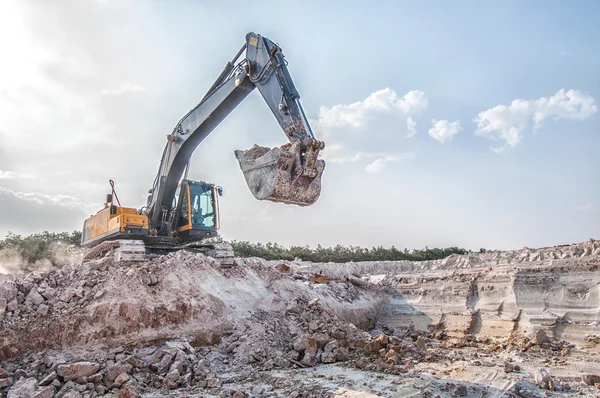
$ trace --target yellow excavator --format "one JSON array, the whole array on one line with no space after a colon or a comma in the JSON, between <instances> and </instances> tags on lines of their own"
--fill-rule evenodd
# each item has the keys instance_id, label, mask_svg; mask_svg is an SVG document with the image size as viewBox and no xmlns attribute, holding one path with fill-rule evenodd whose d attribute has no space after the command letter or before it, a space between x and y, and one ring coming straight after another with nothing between
<instances>
[{"instance_id":1,"label":"yellow excavator","mask_svg":"<svg viewBox=\"0 0 600 398\"><path fill-rule=\"evenodd\" d=\"M224 69L199 103L182 118L168 136L157 175L148 193L147 204L140 209L121 206L111 179L112 192L106 196L105 207L84 221L81 245L90 249L83 259L88 260L112 253L118 261L140 261L148 254L182 250L201 252L217 259L224 266L233 264L233 249L227 244L207 243L206 239L218 236L219 222L219 198L222 194L222 188L211 183L188 179L190 158L197 147L256 87L266 102L290 142L280 147L267 148L256 145L247 150L238 150L234 152L249 189L256 199L308 207L316 202L321 193L321 177L326 163L318 156L325 143L315 138L300 102L300 96L293 82L280 46L265 37L250 31L246 36L245 43Z\"/></svg>"}]
</instances>

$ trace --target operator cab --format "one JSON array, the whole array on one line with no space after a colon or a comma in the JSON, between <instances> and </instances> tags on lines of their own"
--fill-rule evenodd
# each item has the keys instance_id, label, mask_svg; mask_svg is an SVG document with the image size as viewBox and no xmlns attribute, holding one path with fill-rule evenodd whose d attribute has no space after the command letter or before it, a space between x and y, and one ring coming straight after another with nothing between
<instances>
[{"instance_id":1,"label":"operator cab","mask_svg":"<svg viewBox=\"0 0 600 398\"><path fill-rule=\"evenodd\" d=\"M220 227L218 197L222 195L222 188L210 183L184 179L180 183L176 191L173 201L173 208L178 210L179 218L177 224L177 229L178 233L181 238L194 238L203 237L207 238L217 236L217 231Z\"/></svg>"}]
</instances>

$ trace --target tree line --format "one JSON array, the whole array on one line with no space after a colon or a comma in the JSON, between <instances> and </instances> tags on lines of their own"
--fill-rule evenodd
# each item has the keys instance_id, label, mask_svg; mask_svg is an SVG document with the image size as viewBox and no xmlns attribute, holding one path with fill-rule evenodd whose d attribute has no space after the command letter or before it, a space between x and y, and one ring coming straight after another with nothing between
<instances>
[{"instance_id":1,"label":"tree line","mask_svg":"<svg viewBox=\"0 0 600 398\"><path fill-rule=\"evenodd\" d=\"M265 244L234 240L227 242L232 245L236 256L245 257L258 257L270 260L291 260L300 259L304 261L318 262L383 261L392 261L405 260L418 261L442 259L452 254L464 254L470 251L457 247L440 248L406 249L400 250L393 246L389 248L380 247L367 248L355 246L338 245L331 247L324 247L320 245L316 247L302 246L293 246L287 247L271 242ZM79 246L81 237L81 231L65 232L57 233L45 231L27 236L23 236L9 232L5 238L0 241L0 250L11 249L18 251L25 261L32 263L49 257L51 248L57 243L62 243L74 246Z\"/></svg>"},{"instance_id":2,"label":"tree line","mask_svg":"<svg viewBox=\"0 0 600 398\"><path fill-rule=\"evenodd\" d=\"M285 247L275 243L253 243L245 241L230 241L236 255L242 257L258 257L270 260L291 260L300 259L304 261L319 262L328 262L389 261L407 260L418 261L442 259L452 254L467 254L468 250L456 247L415 249L411 250L407 249L400 250L393 246L389 248L379 247L368 248L353 246L338 245L331 247L323 247L319 244L315 249L308 246L297 246Z\"/></svg>"}]
</instances>

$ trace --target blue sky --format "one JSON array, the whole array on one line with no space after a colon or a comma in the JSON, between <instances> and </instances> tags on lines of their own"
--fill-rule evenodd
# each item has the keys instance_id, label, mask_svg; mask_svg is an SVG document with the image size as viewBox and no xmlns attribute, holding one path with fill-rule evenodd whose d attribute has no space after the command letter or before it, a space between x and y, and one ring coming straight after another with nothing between
<instances>
[{"instance_id":1,"label":"blue sky","mask_svg":"<svg viewBox=\"0 0 600 398\"><path fill-rule=\"evenodd\" d=\"M195 152L190 176L222 184L225 191L222 203L222 235L227 239L303 244L415 247L456 245L474 249L546 246L600 237L600 182L598 97L600 93L600 27L596 21L600 8L595 1L483 2L468 1L310 2L287 4L280 2L182 2L92 0L75 2L3 2L0 6L0 47L6 60L0 70L0 233L80 229L84 218L100 206L110 178L115 179L122 204L140 207L157 170L165 135L200 98L243 42L246 33L253 30L281 44L309 119L326 143L322 196L315 206L304 208L255 201L247 189L232 152L255 144L277 146L286 140L258 92L252 93Z\"/></svg>"}]
</instances>

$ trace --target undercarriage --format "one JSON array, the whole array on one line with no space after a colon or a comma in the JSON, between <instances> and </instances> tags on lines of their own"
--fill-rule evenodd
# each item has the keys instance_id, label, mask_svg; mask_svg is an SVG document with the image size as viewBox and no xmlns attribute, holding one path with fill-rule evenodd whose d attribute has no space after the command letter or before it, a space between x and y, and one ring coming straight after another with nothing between
<instances>
[{"instance_id":1,"label":"undercarriage","mask_svg":"<svg viewBox=\"0 0 600 398\"><path fill-rule=\"evenodd\" d=\"M207 243L200 241L194 241L182 243L179 239L175 238L161 237L147 237L143 240L137 239L123 239L107 241L101 243L94 247L84 256L83 262L107 256L114 256L115 261L122 262L133 262L144 261L150 255L159 255L181 250L204 254L217 260L221 267L230 267L234 265L234 252L232 246L226 243Z\"/></svg>"}]
</instances>

